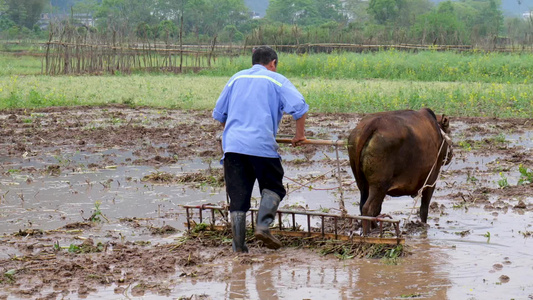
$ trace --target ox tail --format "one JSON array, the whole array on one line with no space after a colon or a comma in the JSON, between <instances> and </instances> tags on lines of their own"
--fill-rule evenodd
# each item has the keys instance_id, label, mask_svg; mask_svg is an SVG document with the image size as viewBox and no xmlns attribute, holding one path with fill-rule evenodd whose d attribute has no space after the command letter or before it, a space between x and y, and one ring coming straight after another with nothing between
<instances>
[{"instance_id":1,"label":"ox tail","mask_svg":"<svg viewBox=\"0 0 533 300\"><path fill-rule=\"evenodd\" d=\"M366 194L368 197L368 182L364 173L362 169L362 153L365 148L369 142L373 135L375 130L368 130L368 127L361 129L357 127L356 129L352 130L348 139L348 150L350 165L359 189L360 189L361 195ZM361 209L367 199L362 197L360 205Z\"/></svg>"},{"instance_id":2,"label":"ox tail","mask_svg":"<svg viewBox=\"0 0 533 300\"><path fill-rule=\"evenodd\" d=\"M362 163L361 159L363 150L369 142L374 133L374 130L359 130L356 127L350 134L348 141L350 164L357 181L358 174L362 174Z\"/></svg>"}]
</instances>

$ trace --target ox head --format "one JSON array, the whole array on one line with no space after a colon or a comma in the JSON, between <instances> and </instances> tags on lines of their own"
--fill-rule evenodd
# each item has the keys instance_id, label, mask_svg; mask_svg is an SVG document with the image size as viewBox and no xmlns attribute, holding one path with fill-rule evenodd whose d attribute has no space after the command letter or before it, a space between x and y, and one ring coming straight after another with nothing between
<instances>
[{"instance_id":1,"label":"ox head","mask_svg":"<svg viewBox=\"0 0 533 300\"><path fill-rule=\"evenodd\" d=\"M449 118L443 114L443 115L437 117L437 120L440 128L447 134L451 133L450 132L449 122Z\"/></svg>"},{"instance_id":2,"label":"ox head","mask_svg":"<svg viewBox=\"0 0 533 300\"><path fill-rule=\"evenodd\" d=\"M443 137L445 140L446 145L443 149L444 152L445 150L447 154L444 160L444 165L448 165L451 161L453 157L452 141L450 137L448 136L450 133L449 118L443 114L443 115L437 117L438 124L441 129L444 132Z\"/></svg>"}]
</instances>

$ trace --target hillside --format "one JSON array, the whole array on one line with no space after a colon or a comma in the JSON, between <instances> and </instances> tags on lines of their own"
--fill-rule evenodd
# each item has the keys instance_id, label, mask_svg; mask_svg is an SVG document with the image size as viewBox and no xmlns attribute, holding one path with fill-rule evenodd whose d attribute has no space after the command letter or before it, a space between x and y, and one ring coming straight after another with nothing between
<instances>
[{"instance_id":1,"label":"hillside","mask_svg":"<svg viewBox=\"0 0 533 300\"><path fill-rule=\"evenodd\" d=\"M521 16L524 12L528 11L533 8L533 0L502 0L502 9L505 16ZM266 9L268 8L269 0L245 0L246 5L253 11L264 17L266 13ZM443 1L441 0L431 0L436 3Z\"/></svg>"}]
</instances>

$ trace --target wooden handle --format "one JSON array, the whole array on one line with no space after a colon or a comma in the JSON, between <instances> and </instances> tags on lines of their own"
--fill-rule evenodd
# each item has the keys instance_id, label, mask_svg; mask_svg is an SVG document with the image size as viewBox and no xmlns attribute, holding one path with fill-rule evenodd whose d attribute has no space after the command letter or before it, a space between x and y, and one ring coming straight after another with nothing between
<instances>
[{"instance_id":1,"label":"wooden handle","mask_svg":"<svg viewBox=\"0 0 533 300\"><path fill-rule=\"evenodd\" d=\"M299 142L302 144L323 145L344 146L346 141L342 140L335 140L337 141L329 140L308 139L304 140L306 141ZM292 139L288 138L276 138L276 142L281 143L287 144L291 144L292 143Z\"/></svg>"}]
</instances>

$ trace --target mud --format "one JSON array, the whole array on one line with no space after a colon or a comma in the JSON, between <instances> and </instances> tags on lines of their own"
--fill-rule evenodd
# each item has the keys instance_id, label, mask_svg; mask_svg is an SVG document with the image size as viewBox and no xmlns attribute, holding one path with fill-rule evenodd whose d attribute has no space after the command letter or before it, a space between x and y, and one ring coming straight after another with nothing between
<instances>
[{"instance_id":1,"label":"mud","mask_svg":"<svg viewBox=\"0 0 533 300\"><path fill-rule=\"evenodd\" d=\"M222 127L212 120L208 111L186 111L109 106L0 111L0 299L154 298L215 299L324 299L409 298L442 299L533 298L532 218L533 164L533 119L450 118L455 159L443 171L431 204L428 225L419 223L417 214L409 214L415 202L410 197L386 198L382 211L401 221L402 230L407 236L407 251L404 257L385 260L334 255L302 244L277 251L265 250L249 238L250 254L232 254L230 237L186 237L183 204L206 204L223 205L226 201L220 163L219 135ZM292 147L281 145L288 195L282 204L283 208L312 210L334 213L339 211L340 194L337 188L335 149L331 147ZM363 115L351 114L311 114L308 119L306 137L335 140L345 139ZM348 165L345 149L340 154L344 204L350 214L358 214L359 195ZM293 135L294 120L285 117L279 130L282 135ZM252 202L257 206L257 189Z\"/></svg>"}]
</instances>

